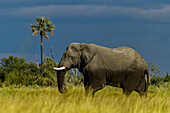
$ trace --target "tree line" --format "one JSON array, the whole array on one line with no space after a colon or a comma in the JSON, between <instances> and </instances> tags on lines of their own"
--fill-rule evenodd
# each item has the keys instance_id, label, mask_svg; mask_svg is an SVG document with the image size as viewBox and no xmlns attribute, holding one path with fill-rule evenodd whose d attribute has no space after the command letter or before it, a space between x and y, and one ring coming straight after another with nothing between
<instances>
[{"instance_id":1,"label":"tree line","mask_svg":"<svg viewBox=\"0 0 170 113\"><path fill-rule=\"evenodd\" d=\"M48 57L44 58L44 62L43 64L39 64L32 62L28 62L23 58L19 58L12 55L9 56L9 57L0 59L0 86L11 86L9 85L24 86L34 85L43 86L57 86L57 72L52 68L58 66L58 62L57 64L53 59L53 58ZM81 84L83 81L83 75L78 75L78 77L76 73L74 73L74 70L71 70L66 73L65 78L66 83L71 83L74 85L81 85ZM41 70L43 69L43 73L41 73ZM40 75L43 74L43 76ZM41 68L42 66L42 69Z\"/></svg>"},{"instance_id":2,"label":"tree line","mask_svg":"<svg viewBox=\"0 0 170 113\"><path fill-rule=\"evenodd\" d=\"M11 55L9 57L5 57L1 59L0 60L0 85L1 87L13 85L20 86L27 86L31 85L46 86L52 86L56 87L57 85L57 72L52 68L58 66L58 63L53 60L53 58L48 57L44 58L44 62L43 64L39 64L32 62L28 62L23 58L19 58L15 56ZM152 64L150 62L149 66L150 72L150 84L152 85L156 85L158 86L166 82L170 82L170 76L167 72L165 76L160 76L161 73L158 65ZM68 70L65 76L65 82L66 84L81 85L83 84L83 74L77 75L77 72L74 72L74 70L70 70L69 72ZM41 73L41 68L39 67L43 67L43 73ZM43 76L40 75L43 74Z\"/></svg>"}]
</instances>

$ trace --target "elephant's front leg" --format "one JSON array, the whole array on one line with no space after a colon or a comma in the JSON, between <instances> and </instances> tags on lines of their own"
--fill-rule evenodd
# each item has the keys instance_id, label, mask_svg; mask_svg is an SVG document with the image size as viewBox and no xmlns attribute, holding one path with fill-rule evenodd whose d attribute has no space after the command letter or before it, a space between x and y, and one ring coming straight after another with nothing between
<instances>
[{"instance_id":1,"label":"elephant's front leg","mask_svg":"<svg viewBox=\"0 0 170 113\"><path fill-rule=\"evenodd\" d=\"M104 88L105 87L104 83L103 85L99 85L98 87L93 88L92 96L94 97L96 92Z\"/></svg>"},{"instance_id":2,"label":"elephant's front leg","mask_svg":"<svg viewBox=\"0 0 170 113\"><path fill-rule=\"evenodd\" d=\"M86 97L88 95L90 87L90 83L89 76L86 74L84 74L84 85Z\"/></svg>"}]
</instances>

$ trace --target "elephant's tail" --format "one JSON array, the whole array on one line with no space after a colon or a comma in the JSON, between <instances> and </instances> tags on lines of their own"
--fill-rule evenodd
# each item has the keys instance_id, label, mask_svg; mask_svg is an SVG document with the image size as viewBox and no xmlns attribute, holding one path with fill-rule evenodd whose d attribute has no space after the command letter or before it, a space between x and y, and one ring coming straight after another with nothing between
<instances>
[{"instance_id":1,"label":"elephant's tail","mask_svg":"<svg viewBox=\"0 0 170 113\"><path fill-rule=\"evenodd\" d=\"M147 82L145 90L145 92L147 92L149 84L150 84L149 79L149 70L147 68L145 71L145 75L147 75Z\"/></svg>"}]
</instances>

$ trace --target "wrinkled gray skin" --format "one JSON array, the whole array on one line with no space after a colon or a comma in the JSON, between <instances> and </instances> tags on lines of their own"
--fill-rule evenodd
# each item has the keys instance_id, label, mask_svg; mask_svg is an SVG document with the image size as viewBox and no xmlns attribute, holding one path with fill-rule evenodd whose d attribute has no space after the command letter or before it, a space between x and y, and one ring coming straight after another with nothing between
<instances>
[{"instance_id":1,"label":"wrinkled gray skin","mask_svg":"<svg viewBox=\"0 0 170 113\"><path fill-rule=\"evenodd\" d=\"M131 48L125 47L121 47L113 49L108 48L100 46L94 44L76 43L71 43L67 48L63 55L63 56L59 64L59 67L65 66L66 70L58 71L57 77L58 83L58 88L61 93L63 93L66 91L64 85L64 76L66 71L72 68L78 68L81 73L82 71L84 78L84 85L86 94L88 94L89 87L93 90L93 94L94 96L95 92L101 89L106 85L110 85L115 87L119 87L123 89L123 93L126 95L130 95L133 90L139 93L140 96L145 95L146 97L149 83L148 67L144 59L140 56L138 52L137 52ZM145 79L145 75L147 75L147 84L145 80Z\"/></svg>"}]
</instances>

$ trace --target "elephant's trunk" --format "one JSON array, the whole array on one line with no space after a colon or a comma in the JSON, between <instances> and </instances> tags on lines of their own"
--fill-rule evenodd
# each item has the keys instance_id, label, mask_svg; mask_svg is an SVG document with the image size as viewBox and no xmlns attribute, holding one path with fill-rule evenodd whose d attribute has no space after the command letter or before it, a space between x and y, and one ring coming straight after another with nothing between
<instances>
[{"instance_id":1,"label":"elephant's trunk","mask_svg":"<svg viewBox=\"0 0 170 113\"><path fill-rule=\"evenodd\" d=\"M66 92L66 88L64 86L64 78L66 71L57 71L57 77L58 89L60 93L65 93Z\"/></svg>"}]
</instances>

